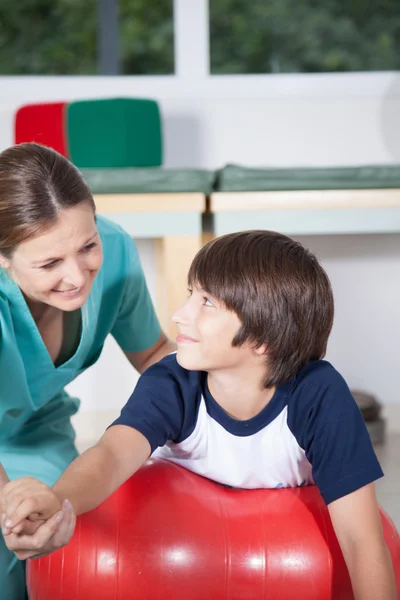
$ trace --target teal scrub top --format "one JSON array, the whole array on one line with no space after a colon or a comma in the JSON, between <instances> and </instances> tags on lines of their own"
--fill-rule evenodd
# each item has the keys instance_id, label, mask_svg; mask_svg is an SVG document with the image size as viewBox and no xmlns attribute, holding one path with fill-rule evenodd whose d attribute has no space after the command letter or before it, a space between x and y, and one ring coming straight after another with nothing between
<instances>
[{"instance_id":1,"label":"teal scrub top","mask_svg":"<svg viewBox=\"0 0 400 600\"><path fill-rule=\"evenodd\" d=\"M65 416L69 416L78 409L78 402L72 411L63 388L81 373L95 363L101 352L107 335L111 334L124 351L133 352L148 349L157 341L162 332L150 298L136 247L132 239L120 227L104 218L98 216L97 223L103 247L103 264L93 283L88 299L81 309L81 336L76 352L63 364L55 366L48 353L20 289L4 270L0 268L0 445L11 443L16 435L19 439L25 430L41 415L40 421L52 419L53 410L45 410L55 398L65 398ZM63 412L63 404L58 403L55 417L59 422Z\"/></svg>"}]
</instances>

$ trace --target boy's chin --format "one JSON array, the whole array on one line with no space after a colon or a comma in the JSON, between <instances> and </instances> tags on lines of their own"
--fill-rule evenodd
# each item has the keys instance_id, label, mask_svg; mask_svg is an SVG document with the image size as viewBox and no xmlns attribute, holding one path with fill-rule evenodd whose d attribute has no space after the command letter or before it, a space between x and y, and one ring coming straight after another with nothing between
<instances>
[{"instance_id":1,"label":"boy's chin","mask_svg":"<svg viewBox=\"0 0 400 600\"><path fill-rule=\"evenodd\" d=\"M176 355L176 359L179 365L183 368L187 370L203 370L201 366L198 361L194 360L185 355L186 354L178 349Z\"/></svg>"}]
</instances>

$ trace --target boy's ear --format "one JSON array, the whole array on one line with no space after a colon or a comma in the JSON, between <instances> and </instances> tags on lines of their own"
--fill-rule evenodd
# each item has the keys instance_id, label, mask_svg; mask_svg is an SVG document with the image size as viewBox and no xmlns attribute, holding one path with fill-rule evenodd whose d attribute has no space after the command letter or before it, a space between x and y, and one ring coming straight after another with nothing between
<instances>
[{"instance_id":1,"label":"boy's ear","mask_svg":"<svg viewBox=\"0 0 400 600\"><path fill-rule=\"evenodd\" d=\"M268 353L268 349L267 344L262 344L261 346L253 348L254 353L258 356L264 356Z\"/></svg>"}]
</instances>

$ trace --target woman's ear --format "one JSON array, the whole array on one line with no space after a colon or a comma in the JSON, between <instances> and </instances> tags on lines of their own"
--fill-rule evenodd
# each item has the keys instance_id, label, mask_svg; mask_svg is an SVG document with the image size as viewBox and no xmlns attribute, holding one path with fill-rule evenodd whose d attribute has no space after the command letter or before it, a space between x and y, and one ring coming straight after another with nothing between
<instances>
[{"instance_id":1,"label":"woman's ear","mask_svg":"<svg viewBox=\"0 0 400 600\"><path fill-rule=\"evenodd\" d=\"M4 268L5 269L9 268L10 264L10 261L4 257L4 256L0 251L0 268Z\"/></svg>"}]
</instances>

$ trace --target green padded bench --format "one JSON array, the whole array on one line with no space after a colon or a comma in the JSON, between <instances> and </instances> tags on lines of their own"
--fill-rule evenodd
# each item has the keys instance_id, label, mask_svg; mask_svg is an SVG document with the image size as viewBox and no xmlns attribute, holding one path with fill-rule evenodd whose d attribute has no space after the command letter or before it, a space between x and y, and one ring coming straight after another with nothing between
<instances>
[{"instance_id":1,"label":"green padded bench","mask_svg":"<svg viewBox=\"0 0 400 600\"><path fill-rule=\"evenodd\" d=\"M149 168L128 168L104 169L79 169L93 192L99 214L107 214L108 218L120 224L135 238L157 238L169 236L190 235L200 236L202 232L202 214L205 210L205 199L212 192L215 173L204 170Z\"/></svg>"},{"instance_id":2,"label":"green padded bench","mask_svg":"<svg viewBox=\"0 0 400 600\"><path fill-rule=\"evenodd\" d=\"M128 168L103 168L99 169L80 168L81 173L90 186L94 194L113 193L117 194L138 193L180 193L199 192L208 195L213 191L215 175L213 171L194 169L142 168Z\"/></svg>"},{"instance_id":3,"label":"green padded bench","mask_svg":"<svg viewBox=\"0 0 400 600\"><path fill-rule=\"evenodd\" d=\"M210 199L209 212L212 216L211 230L215 236L242 229L262 228L276 230L292 235L313 234L387 233L400 231L400 166L395 165L330 168L295 168L291 169L251 168L229 165L217 172L215 189Z\"/></svg>"}]
</instances>

